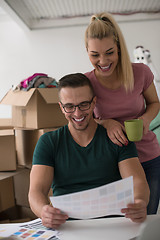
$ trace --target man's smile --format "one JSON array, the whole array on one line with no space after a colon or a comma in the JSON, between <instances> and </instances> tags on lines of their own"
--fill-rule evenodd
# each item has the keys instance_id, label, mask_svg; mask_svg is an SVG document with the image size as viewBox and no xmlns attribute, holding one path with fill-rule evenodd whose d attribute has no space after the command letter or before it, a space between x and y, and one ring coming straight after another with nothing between
<instances>
[{"instance_id":1,"label":"man's smile","mask_svg":"<svg viewBox=\"0 0 160 240\"><path fill-rule=\"evenodd\" d=\"M84 117L80 118L74 118L72 119L76 122L81 122L86 118Z\"/></svg>"}]
</instances>

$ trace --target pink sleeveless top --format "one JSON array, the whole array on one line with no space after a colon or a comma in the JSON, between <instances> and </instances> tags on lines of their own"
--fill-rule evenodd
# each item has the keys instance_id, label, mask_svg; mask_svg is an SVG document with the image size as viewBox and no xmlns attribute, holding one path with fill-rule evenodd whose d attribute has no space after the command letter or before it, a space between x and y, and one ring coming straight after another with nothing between
<instances>
[{"instance_id":1,"label":"pink sleeveless top","mask_svg":"<svg viewBox=\"0 0 160 240\"><path fill-rule=\"evenodd\" d=\"M122 87L118 89L114 90L108 89L103 86L97 79L95 75L94 70L85 74L90 80L93 86L95 93L97 97L97 101L94 113L96 118L107 119L111 118L116 120L120 122L120 123L124 125L124 121L128 119L132 119L140 117L145 111L145 105L144 100L143 93L150 85L153 81L153 75L149 67L143 64L139 63L132 63L135 83L134 84L134 91L126 93L125 89ZM135 143L136 145L140 162L144 162L150 160L159 156L160 154L160 146L157 139L155 134L150 130L146 135L144 135L141 141Z\"/></svg>"}]
</instances>

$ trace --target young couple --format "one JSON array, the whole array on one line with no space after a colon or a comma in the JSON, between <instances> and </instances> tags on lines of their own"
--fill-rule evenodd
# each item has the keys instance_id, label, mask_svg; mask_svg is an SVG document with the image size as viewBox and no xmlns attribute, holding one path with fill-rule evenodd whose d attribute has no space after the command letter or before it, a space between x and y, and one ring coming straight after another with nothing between
<instances>
[{"instance_id":1,"label":"young couple","mask_svg":"<svg viewBox=\"0 0 160 240\"><path fill-rule=\"evenodd\" d=\"M94 70L85 74L88 78L81 74L71 74L64 77L59 81L59 91L60 105L61 109L68 121L68 125L61 128L54 132L44 134L38 142L34 153L29 195L29 199L31 207L35 214L42 219L44 225L50 227L57 227L63 223L68 219L67 215L61 214L60 210L49 205L47 194L52 184L53 190L53 195L59 195L88 189L92 188L127 177L132 175L134 180L135 202L121 211L134 222L144 221L146 213L152 214L156 213L159 202L160 180L160 148L154 132L149 131L150 122L155 118L159 110L159 102L153 82L153 75L148 67L143 64L133 64L130 62L127 50L123 36L117 24L111 16L107 13L103 13L92 16L91 21L86 31L85 37L86 47L90 60L94 68ZM139 118L143 119L144 133L141 142L135 142L138 154L136 152L134 143L129 142L124 133L124 119ZM149 198L149 187L150 189L150 201ZM147 204L148 208L146 212Z\"/></svg>"}]
</instances>

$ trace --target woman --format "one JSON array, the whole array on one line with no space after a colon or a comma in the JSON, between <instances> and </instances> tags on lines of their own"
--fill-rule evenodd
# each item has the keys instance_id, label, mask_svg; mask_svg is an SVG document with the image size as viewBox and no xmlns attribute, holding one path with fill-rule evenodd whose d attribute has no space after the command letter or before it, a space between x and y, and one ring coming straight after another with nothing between
<instances>
[{"instance_id":1,"label":"woman","mask_svg":"<svg viewBox=\"0 0 160 240\"><path fill-rule=\"evenodd\" d=\"M159 103L153 80L153 75L149 68L145 65L140 63L131 63L122 33L118 25L109 13L100 13L91 17L91 22L86 30L85 39L86 48L91 62L94 68L94 70L85 74L90 80L94 88L97 99L96 107L94 112L96 120L106 128L109 138L116 144L120 146L128 144L128 140L125 134L124 121L128 119L132 119L136 118L143 119L143 137L141 141L136 143L137 148L140 161L144 169L151 193L148 208L148 214L155 214L158 208L160 191L160 147L155 134L149 130L149 125L159 112Z\"/></svg>"}]
</instances>

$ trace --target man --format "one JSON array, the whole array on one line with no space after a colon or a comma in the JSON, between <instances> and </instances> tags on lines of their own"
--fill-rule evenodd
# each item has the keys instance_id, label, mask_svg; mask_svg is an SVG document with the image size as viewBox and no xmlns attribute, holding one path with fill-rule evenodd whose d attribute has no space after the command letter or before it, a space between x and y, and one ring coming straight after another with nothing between
<instances>
[{"instance_id":1,"label":"man","mask_svg":"<svg viewBox=\"0 0 160 240\"><path fill-rule=\"evenodd\" d=\"M66 214L62 214L60 210L55 208L49 204L48 193L52 184L53 196L81 191L101 186L108 183L113 182L122 178L133 176L135 201L134 204L129 204L126 209L121 209L122 213L125 213L125 217L129 218L135 222L142 222L146 217L146 209L149 199L149 190L144 173L138 159L134 143L129 143L128 146L119 146L110 141L104 128L96 123L93 117L93 112L96 100L91 84L87 77L80 73L67 75L59 81L59 104L62 111L68 121L67 125L55 131L44 134L39 140L34 151L33 162L30 178L29 200L32 211L41 219L45 227L57 228L69 218Z\"/></svg>"}]
</instances>

